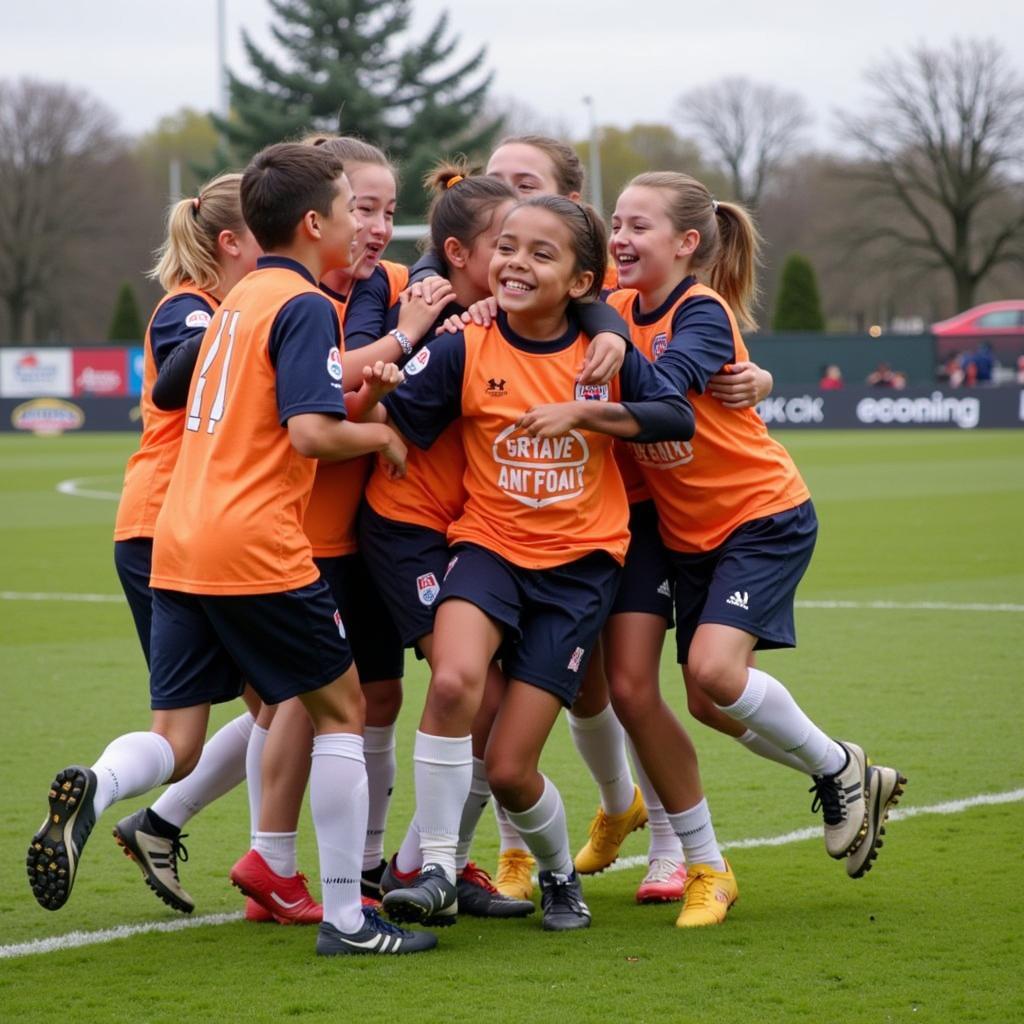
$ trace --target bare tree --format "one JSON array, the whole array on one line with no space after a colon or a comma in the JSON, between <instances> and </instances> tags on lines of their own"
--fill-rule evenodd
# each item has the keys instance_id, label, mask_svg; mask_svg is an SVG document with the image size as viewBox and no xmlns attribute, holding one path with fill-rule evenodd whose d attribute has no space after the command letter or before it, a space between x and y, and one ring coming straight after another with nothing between
<instances>
[{"instance_id":1,"label":"bare tree","mask_svg":"<svg viewBox=\"0 0 1024 1024\"><path fill-rule=\"evenodd\" d=\"M81 271L97 259L96 247L125 224L125 147L115 134L113 115L99 104L64 86L28 80L0 83L0 295L9 339L31 341L50 325L57 331L67 319L60 307L65 291L75 291Z\"/></svg>"},{"instance_id":2,"label":"bare tree","mask_svg":"<svg viewBox=\"0 0 1024 1024\"><path fill-rule=\"evenodd\" d=\"M729 77L710 85L693 89L680 96L676 103L675 114L678 121L695 134L712 160L718 163L730 182L734 198L749 206L758 207L773 172L792 155L811 119L802 97L767 85L761 85L742 77Z\"/></svg>"},{"instance_id":3,"label":"bare tree","mask_svg":"<svg viewBox=\"0 0 1024 1024\"><path fill-rule=\"evenodd\" d=\"M839 114L845 136L858 146L863 160L849 172L864 184L863 198L883 215L877 227L854 233L852 241L876 246L891 261L925 270L942 269L953 278L957 310L972 306L978 286L998 265L1024 262L1024 189L1020 180L1024 148L1024 82L1011 67L1004 52L995 42L955 41L948 50L915 49L904 59L886 61L868 75L874 95L868 115Z\"/></svg>"}]
</instances>

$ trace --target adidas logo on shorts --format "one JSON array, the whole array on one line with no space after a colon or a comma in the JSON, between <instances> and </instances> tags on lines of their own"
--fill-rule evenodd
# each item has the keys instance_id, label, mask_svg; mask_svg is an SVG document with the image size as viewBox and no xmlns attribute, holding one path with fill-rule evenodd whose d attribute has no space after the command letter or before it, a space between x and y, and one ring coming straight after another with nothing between
<instances>
[{"instance_id":1,"label":"adidas logo on shorts","mask_svg":"<svg viewBox=\"0 0 1024 1024\"><path fill-rule=\"evenodd\" d=\"M657 589L657 594L667 597L671 597L671 588L668 580L666 579L661 582Z\"/></svg>"},{"instance_id":2,"label":"adidas logo on shorts","mask_svg":"<svg viewBox=\"0 0 1024 1024\"><path fill-rule=\"evenodd\" d=\"M744 610L749 610L748 605L748 592L743 592L735 591L726 600L726 604L740 608Z\"/></svg>"}]
</instances>

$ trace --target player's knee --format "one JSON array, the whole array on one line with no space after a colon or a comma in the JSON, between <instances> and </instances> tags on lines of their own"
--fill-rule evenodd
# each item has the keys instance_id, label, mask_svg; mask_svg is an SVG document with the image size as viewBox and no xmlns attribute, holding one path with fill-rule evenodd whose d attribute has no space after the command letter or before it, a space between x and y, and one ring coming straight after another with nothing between
<instances>
[{"instance_id":1,"label":"player's knee","mask_svg":"<svg viewBox=\"0 0 1024 1024\"><path fill-rule=\"evenodd\" d=\"M688 692L696 689L708 699L719 705L726 705L733 702L736 684L740 675L745 676L746 670L745 664L734 664L733 660L712 649L704 650L695 645L690 651L686 669Z\"/></svg>"},{"instance_id":2,"label":"player's knee","mask_svg":"<svg viewBox=\"0 0 1024 1024\"><path fill-rule=\"evenodd\" d=\"M468 715L471 719L479 702L479 687L474 685L474 680L465 672L458 668L441 665L432 674L427 702L435 716L462 719Z\"/></svg>"},{"instance_id":3,"label":"player's knee","mask_svg":"<svg viewBox=\"0 0 1024 1024\"><path fill-rule=\"evenodd\" d=\"M656 682L628 672L617 672L609 675L609 682L612 705L617 717L627 731L632 731L633 727L642 725L651 715L659 713L661 704L660 693Z\"/></svg>"},{"instance_id":4,"label":"player's knee","mask_svg":"<svg viewBox=\"0 0 1024 1024\"><path fill-rule=\"evenodd\" d=\"M689 713L694 719L709 727L715 728L717 724L717 719L720 714L712 700L701 690L697 686L687 687L687 705Z\"/></svg>"},{"instance_id":5,"label":"player's knee","mask_svg":"<svg viewBox=\"0 0 1024 1024\"><path fill-rule=\"evenodd\" d=\"M174 770L168 782L176 782L190 774L195 768L201 756L203 747L203 740L201 736L194 737L180 734L164 735L173 750L175 766Z\"/></svg>"},{"instance_id":6,"label":"player's knee","mask_svg":"<svg viewBox=\"0 0 1024 1024\"><path fill-rule=\"evenodd\" d=\"M501 756L499 751L497 754L491 754L485 759L488 781L495 799L504 806L513 808L523 806L524 796L536 771L535 766L525 764L511 758Z\"/></svg>"},{"instance_id":7,"label":"player's knee","mask_svg":"<svg viewBox=\"0 0 1024 1024\"><path fill-rule=\"evenodd\" d=\"M366 707L365 713L366 725L374 727L389 726L397 720L402 704L403 695L400 680L370 683L362 688Z\"/></svg>"}]
</instances>

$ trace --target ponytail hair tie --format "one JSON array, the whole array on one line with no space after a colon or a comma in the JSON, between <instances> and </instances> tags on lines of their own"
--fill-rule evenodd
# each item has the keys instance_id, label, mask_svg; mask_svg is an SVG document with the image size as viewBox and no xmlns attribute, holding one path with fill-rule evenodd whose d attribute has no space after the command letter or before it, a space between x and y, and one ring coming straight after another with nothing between
<instances>
[{"instance_id":1,"label":"ponytail hair tie","mask_svg":"<svg viewBox=\"0 0 1024 1024\"><path fill-rule=\"evenodd\" d=\"M713 213L717 214L719 207L719 202L716 198L712 197L711 201Z\"/></svg>"},{"instance_id":2,"label":"ponytail hair tie","mask_svg":"<svg viewBox=\"0 0 1024 1024\"><path fill-rule=\"evenodd\" d=\"M448 179L445 185L445 189L448 190L464 180L463 176L459 174L454 175Z\"/></svg>"},{"instance_id":3,"label":"ponytail hair tie","mask_svg":"<svg viewBox=\"0 0 1024 1024\"><path fill-rule=\"evenodd\" d=\"M191 202L192 206L192 211L193 217L197 216L200 210L201 202L201 198L198 196L192 198Z\"/></svg>"}]
</instances>

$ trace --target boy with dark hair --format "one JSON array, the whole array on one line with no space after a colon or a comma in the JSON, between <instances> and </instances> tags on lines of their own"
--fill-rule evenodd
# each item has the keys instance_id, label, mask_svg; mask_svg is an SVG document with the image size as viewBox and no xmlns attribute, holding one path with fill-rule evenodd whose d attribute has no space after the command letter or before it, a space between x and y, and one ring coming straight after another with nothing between
<instances>
[{"instance_id":1,"label":"boy with dark hair","mask_svg":"<svg viewBox=\"0 0 1024 1024\"><path fill-rule=\"evenodd\" d=\"M367 787L362 745L363 700L342 621L326 583L319 577L301 523L319 459L338 460L378 452L400 472L406 452L398 436L382 422L356 422L346 417L336 312L315 284L327 270L349 264L355 229L351 191L339 160L312 147L280 143L255 156L240 186L244 217L265 252L256 269L229 292L203 339L189 395L181 450L155 530L151 586L154 592L150 689L154 720L150 731L131 733L112 741L92 768L70 766L58 774L49 794L49 813L29 847L28 870L34 896L46 909L59 909L70 894L84 844L99 814L113 803L189 773L200 754L211 704L236 697L245 677L268 705L298 695L315 723L310 798L319 847L324 910L316 947L321 955L416 952L435 946L434 935L400 930L361 908L359 881L367 812ZM395 368L378 363L350 404L363 412L401 379Z\"/></svg>"}]
</instances>

